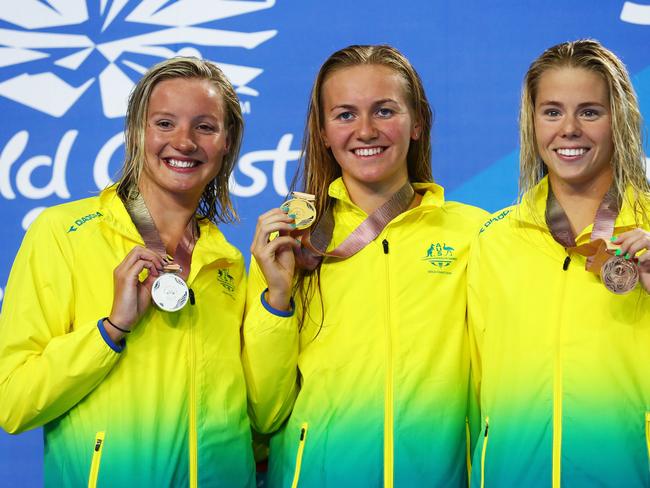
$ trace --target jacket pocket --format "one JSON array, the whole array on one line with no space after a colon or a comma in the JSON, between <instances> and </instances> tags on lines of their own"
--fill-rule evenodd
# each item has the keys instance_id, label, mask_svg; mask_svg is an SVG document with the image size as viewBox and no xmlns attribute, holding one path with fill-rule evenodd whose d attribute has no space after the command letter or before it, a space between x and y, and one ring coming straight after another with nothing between
<instances>
[{"instance_id":1,"label":"jacket pocket","mask_svg":"<svg viewBox=\"0 0 650 488\"><path fill-rule=\"evenodd\" d=\"M101 431L96 433L89 476L88 483L88 488L94 488L96 487L100 466L103 448L104 447L105 431Z\"/></svg>"},{"instance_id":2,"label":"jacket pocket","mask_svg":"<svg viewBox=\"0 0 650 488\"><path fill-rule=\"evenodd\" d=\"M489 421L489 417L485 417L485 425L483 442L481 454L481 469L480 484L480 488L484 488L485 484L485 462L488 443L489 437L488 438Z\"/></svg>"},{"instance_id":3,"label":"jacket pocket","mask_svg":"<svg viewBox=\"0 0 650 488\"><path fill-rule=\"evenodd\" d=\"M294 474L292 483L290 488L297 488L298 486L300 476L302 459L304 449L307 435L308 427L308 423L304 422L301 426L300 433L296 458Z\"/></svg>"}]
</instances>

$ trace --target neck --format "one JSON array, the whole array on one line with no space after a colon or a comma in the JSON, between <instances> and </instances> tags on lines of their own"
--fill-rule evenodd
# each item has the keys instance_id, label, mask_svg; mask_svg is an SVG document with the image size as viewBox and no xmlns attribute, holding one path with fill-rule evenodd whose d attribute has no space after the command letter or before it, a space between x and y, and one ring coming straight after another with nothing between
<instances>
[{"instance_id":1,"label":"neck","mask_svg":"<svg viewBox=\"0 0 650 488\"><path fill-rule=\"evenodd\" d=\"M351 201L360 208L368 215L372 213L390 199L407 181L407 179L401 180L386 184L379 183L375 184L360 184L355 180L347 181L344 175L343 179Z\"/></svg>"},{"instance_id":2,"label":"neck","mask_svg":"<svg viewBox=\"0 0 650 488\"><path fill-rule=\"evenodd\" d=\"M611 186L613 179L611 171L598 177L586 183L578 185L570 185L549 174L549 180L555 196L565 212L575 235L579 235L586 227L594 222L597 211L605 195Z\"/></svg>"},{"instance_id":3,"label":"neck","mask_svg":"<svg viewBox=\"0 0 650 488\"><path fill-rule=\"evenodd\" d=\"M196 209L199 201L195 198L188 201L175 195L172 195L166 192L158 192L152 193L146 187L141 187L140 191L151 216L159 233L162 242L165 246L167 253L174 256L178 245L182 239L188 225L195 215Z\"/></svg>"}]
</instances>

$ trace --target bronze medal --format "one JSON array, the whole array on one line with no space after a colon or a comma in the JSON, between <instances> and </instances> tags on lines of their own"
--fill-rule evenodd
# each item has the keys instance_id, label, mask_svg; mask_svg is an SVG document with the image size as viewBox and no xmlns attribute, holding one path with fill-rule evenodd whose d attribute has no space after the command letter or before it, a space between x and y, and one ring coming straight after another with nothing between
<instances>
[{"instance_id":1,"label":"bronze medal","mask_svg":"<svg viewBox=\"0 0 650 488\"><path fill-rule=\"evenodd\" d=\"M607 289L616 294L626 294L630 292L635 288L639 281L639 273L637 264L634 261L625 259L621 256L612 256L600 267L600 273L602 281Z\"/></svg>"}]
</instances>

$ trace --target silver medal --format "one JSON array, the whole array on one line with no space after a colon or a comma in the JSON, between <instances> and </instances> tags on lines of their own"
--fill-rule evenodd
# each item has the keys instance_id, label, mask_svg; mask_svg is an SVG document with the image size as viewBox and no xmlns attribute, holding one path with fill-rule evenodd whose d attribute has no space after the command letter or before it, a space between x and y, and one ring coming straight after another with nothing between
<instances>
[{"instance_id":1,"label":"silver medal","mask_svg":"<svg viewBox=\"0 0 650 488\"><path fill-rule=\"evenodd\" d=\"M155 280L152 286L151 295L154 302L160 309L169 312L174 312L179 310L186 305L189 295L189 290L187 285L181 277L173 273L164 273Z\"/></svg>"}]
</instances>

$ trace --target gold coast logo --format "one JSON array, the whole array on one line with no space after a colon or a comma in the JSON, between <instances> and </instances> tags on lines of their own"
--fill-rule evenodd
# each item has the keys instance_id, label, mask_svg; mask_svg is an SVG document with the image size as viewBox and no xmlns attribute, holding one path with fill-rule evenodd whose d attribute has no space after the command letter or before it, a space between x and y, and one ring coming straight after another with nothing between
<instances>
[{"instance_id":1,"label":"gold coast logo","mask_svg":"<svg viewBox=\"0 0 650 488\"><path fill-rule=\"evenodd\" d=\"M221 284L226 294L232 297L236 289L234 277L230 274L228 268L218 268L218 274L217 281Z\"/></svg>"},{"instance_id":2,"label":"gold coast logo","mask_svg":"<svg viewBox=\"0 0 650 488\"><path fill-rule=\"evenodd\" d=\"M426 249L426 255L421 259L428 262L434 268L429 270L430 273L447 274L451 274L451 270L450 268L456 260L455 251L454 247L443 241L444 242L437 242L433 243Z\"/></svg>"},{"instance_id":3,"label":"gold coast logo","mask_svg":"<svg viewBox=\"0 0 650 488\"><path fill-rule=\"evenodd\" d=\"M264 71L258 67L219 62L219 47L252 49L274 37L278 31L241 32L219 29L214 23L220 20L271 8L276 0L237 1L221 0L144 0L140 1L114 0L91 1L85 0L23 0L15 5L0 0L0 34L3 46L0 50L0 65L4 69L0 87L0 96L56 118L63 117L93 85L98 86L103 113L108 119L125 116L128 95L137 79L155 62L179 55L203 57L201 50L208 50L207 57L216 61L240 95L257 96L259 92L248 84Z\"/></svg>"}]
</instances>

